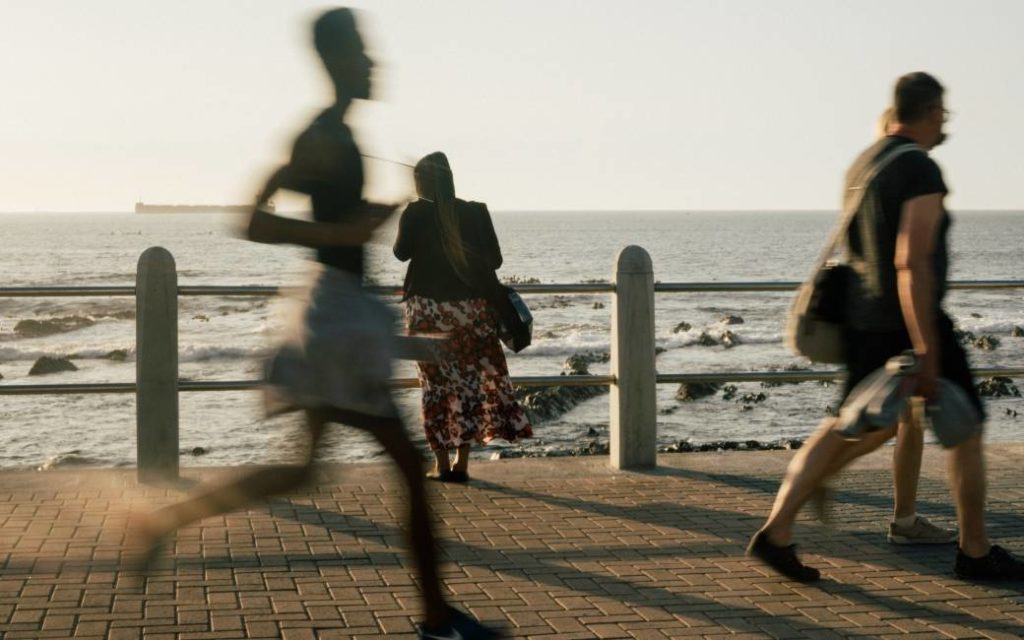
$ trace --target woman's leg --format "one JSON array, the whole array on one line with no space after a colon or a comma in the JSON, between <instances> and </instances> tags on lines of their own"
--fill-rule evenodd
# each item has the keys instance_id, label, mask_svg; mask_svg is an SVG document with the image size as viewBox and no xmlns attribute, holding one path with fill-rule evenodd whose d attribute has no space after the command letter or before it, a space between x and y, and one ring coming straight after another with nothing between
<instances>
[{"instance_id":1,"label":"woman's leg","mask_svg":"<svg viewBox=\"0 0 1024 640\"><path fill-rule=\"evenodd\" d=\"M451 468L454 471L460 471L464 472L468 471L469 458L471 447L471 442L463 442L457 449L457 456L455 461Z\"/></svg>"}]
</instances>

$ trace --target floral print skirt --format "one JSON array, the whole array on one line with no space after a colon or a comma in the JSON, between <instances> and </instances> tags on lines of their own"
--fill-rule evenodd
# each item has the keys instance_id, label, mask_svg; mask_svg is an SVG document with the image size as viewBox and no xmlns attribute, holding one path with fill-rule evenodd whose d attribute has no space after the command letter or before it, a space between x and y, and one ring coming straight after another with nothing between
<instances>
[{"instance_id":1,"label":"floral print skirt","mask_svg":"<svg viewBox=\"0 0 1024 640\"><path fill-rule=\"evenodd\" d=\"M524 410L517 401L509 376L506 359L497 335L497 316L484 299L440 301L413 295L406 302L405 316L409 334L447 334L440 363L422 362L418 363L422 397L423 422L428 443L432 449L454 448L473 441L487 443L496 437L510 441L532 436L532 428Z\"/></svg>"}]
</instances>

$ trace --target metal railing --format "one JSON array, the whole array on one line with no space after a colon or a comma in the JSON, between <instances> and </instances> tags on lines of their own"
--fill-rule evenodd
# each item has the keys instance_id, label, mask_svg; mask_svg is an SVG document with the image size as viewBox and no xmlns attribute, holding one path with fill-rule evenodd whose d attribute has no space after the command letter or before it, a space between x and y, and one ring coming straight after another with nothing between
<instances>
[{"instance_id":1,"label":"metal railing","mask_svg":"<svg viewBox=\"0 0 1024 640\"><path fill-rule=\"evenodd\" d=\"M656 450L656 385L686 383L797 382L841 379L843 372L830 370L657 373L654 366L654 293L745 292L785 292L795 290L801 282L712 282L668 283L654 282L650 257L641 247L626 247L618 256L614 282L567 284L515 284L517 290L526 294L562 294L613 293L610 372L606 375L581 375L513 376L513 384L524 387L569 386L611 386L610 404L610 444L612 465L619 468L653 467ZM123 383L0 384L0 395L87 394L136 393L139 473L141 479L177 477L178 469L178 427L177 394L181 392L252 390L262 383L258 380L196 381L177 378L177 296L275 296L295 289L288 287L260 286L179 286L173 257L162 248L151 248L140 256L136 286L50 287L0 287L0 298L53 297L136 297L136 381ZM1024 280L971 280L950 282L951 289L1024 289ZM977 376L1024 376L1024 367L975 368ZM418 388L417 378L396 378L391 381L392 389ZM369 288L378 294L392 296L401 292L397 287L380 286Z\"/></svg>"}]
</instances>

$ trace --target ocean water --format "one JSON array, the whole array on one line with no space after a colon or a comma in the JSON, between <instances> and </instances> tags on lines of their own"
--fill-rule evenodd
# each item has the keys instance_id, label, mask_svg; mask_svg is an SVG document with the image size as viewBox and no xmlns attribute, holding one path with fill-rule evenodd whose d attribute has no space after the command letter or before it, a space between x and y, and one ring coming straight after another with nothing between
<instances>
[{"instance_id":1,"label":"ocean water","mask_svg":"<svg viewBox=\"0 0 1024 640\"><path fill-rule=\"evenodd\" d=\"M801 280L835 220L835 213L815 212L506 212L493 214L506 262L500 274L558 284L611 279L616 253L627 244L641 245L652 254L656 279L663 282ZM5 239L0 259L3 286L133 285L137 258L146 247L162 245L175 255L181 285L303 284L310 265L302 249L257 245L238 238L236 215L10 214L0 216ZM134 379L134 298L0 298L0 384L126 382ZM767 369L807 363L787 352L780 340L789 293L692 293L656 295L656 341L664 350L656 362L662 373ZM134 464L134 399L131 394L104 395L0 396L0 467L50 467L75 463L113 466ZM738 384L738 394L764 392L768 399L749 408L718 395L689 403L675 401L675 385L659 385L659 442L805 438L835 400L837 388L808 383L762 389L758 383ZM180 376L197 380L254 379L293 303L286 299L183 297L179 299ZM181 448L203 447L205 456L183 456L183 464L217 465L262 462L285 458L297 449L297 415L264 420L258 392L205 392L180 394ZM566 357L579 352L609 350L610 295L580 295L532 295L527 299L535 313L535 345L520 354L508 354L513 375L558 374ZM1021 279L1024 212L965 212L957 214L951 237L954 279ZM975 366L1019 366L1024 359L1024 338L1010 337L1014 326L1024 326L1024 290L952 292L946 306L963 329L1000 338L993 351L967 350ZM476 454L486 456L503 447L550 454L607 436L608 398L600 395L552 421L535 425L535 438L513 444L497 442ZM1024 400L1015 398L990 400L989 441L1024 441ZM381 455L369 438L349 428L332 429L321 457L334 461L364 461ZM389 254L394 227L384 228L370 249L369 278L380 284L399 284L405 267ZM42 355L71 355L78 371L29 378L31 365ZM698 346L700 333L722 334L726 314L742 316L744 324L729 326L742 343L733 348ZM398 393L412 436L423 442L418 416L418 390ZM12 330L22 320L35 320L55 329L50 335L24 336ZM396 363L396 376L416 375L411 363ZM673 332L683 320L693 326L689 331ZM123 349L123 360L107 357Z\"/></svg>"}]
</instances>

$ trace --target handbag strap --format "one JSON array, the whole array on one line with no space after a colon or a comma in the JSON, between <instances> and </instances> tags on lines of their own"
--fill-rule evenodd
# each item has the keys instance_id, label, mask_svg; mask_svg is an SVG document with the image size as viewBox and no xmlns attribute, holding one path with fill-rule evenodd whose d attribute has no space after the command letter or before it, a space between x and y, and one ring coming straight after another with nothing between
<instances>
[{"instance_id":1,"label":"handbag strap","mask_svg":"<svg viewBox=\"0 0 1024 640\"><path fill-rule=\"evenodd\" d=\"M855 201L845 205L844 215L830 237L816 261L813 273L819 271L833 254L841 242L861 205L870 184L880 173L887 166L898 157L904 153L915 150L924 152L923 148L915 143L907 143L895 146L871 164L857 186L850 187L848 191L856 191Z\"/></svg>"}]
</instances>

